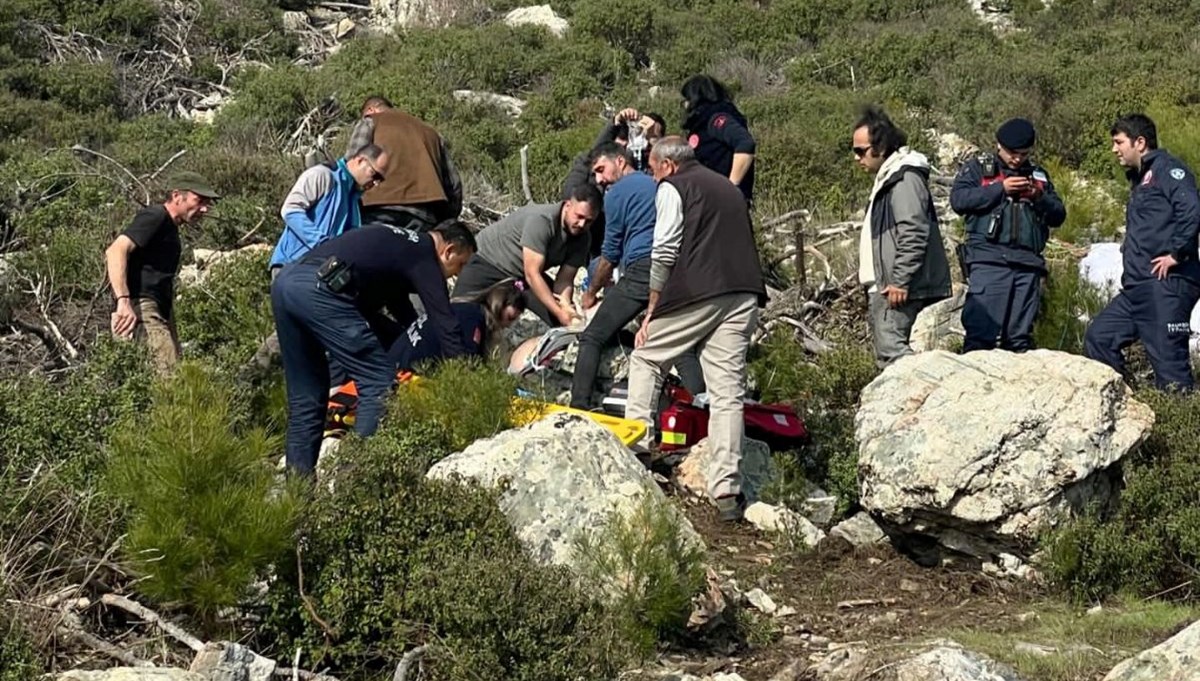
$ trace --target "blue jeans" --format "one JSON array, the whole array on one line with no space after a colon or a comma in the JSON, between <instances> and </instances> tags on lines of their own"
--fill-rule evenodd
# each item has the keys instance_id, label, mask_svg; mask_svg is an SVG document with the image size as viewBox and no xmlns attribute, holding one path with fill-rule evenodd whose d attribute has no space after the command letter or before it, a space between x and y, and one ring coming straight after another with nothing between
<instances>
[{"instance_id":1,"label":"blue jeans","mask_svg":"<svg viewBox=\"0 0 1200 681\"><path fill-rule=\"evenodd\" d=\"M395 379L395 369L382 342L350 297L333 293L315 276L320 263L300 261L284 268L272 285L272 304L284 371L288 404L288 422L286 436L286 461L291 471L310 476L316 465L325 424L330 385L330 375L326 353L356 384L359 395L355 431L364 437L375 432L382 414L385 398Z\"/></svg>"}]
</instances>

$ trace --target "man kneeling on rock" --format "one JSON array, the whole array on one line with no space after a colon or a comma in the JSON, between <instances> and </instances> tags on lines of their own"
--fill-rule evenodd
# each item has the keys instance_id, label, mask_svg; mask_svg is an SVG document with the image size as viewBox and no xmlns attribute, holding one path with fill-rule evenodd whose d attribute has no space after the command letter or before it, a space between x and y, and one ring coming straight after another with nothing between
<instances>
[{"instance_id":1,"label":"man kneeling on rock","mask_svg":"<svg viewBox=\"0 0 1200 681\"><path fill-rule=\"evenodd\" d=\"M637 348L631 358L626 418L644 421L650 434L664 367L690 349L697 348L710 400L709 439L713 447L712 466L708 473L709 492L723 521L740 521L746 502L741 492L741 463L743 430L743 399L746 380L746 354L766 295L747 203L741 191L728 178L698 164L694 150L680 136L660 139L651 152L650 165L658 184L648 310L636 339Z\"/></svg>"},{"instance_id":2,"label":"man kneeling on rock","mask_svg":"<svg viewBox=\"0 0 1200 681\"><path fill-rule=\"evenodd\" d=\"M315 468L325 423L330 384L326 352L356 383L359 399L355 429L362 436L373 434L383 413L384 398L396 378L396 366L387 348L417 316L408 296L417 294L439 339L444 358L465 354L459 324L450 307L445 280L457 274L476 250L473 234L458 221L447 221L427 233L396 227L377 225L358 228L317 246L301 259L283 269L272 285L272 307L282 353L288 404L286 459L289 470L310 476ZM392 318L382 315L385 306Z\"/></svg>"}]
</instances>

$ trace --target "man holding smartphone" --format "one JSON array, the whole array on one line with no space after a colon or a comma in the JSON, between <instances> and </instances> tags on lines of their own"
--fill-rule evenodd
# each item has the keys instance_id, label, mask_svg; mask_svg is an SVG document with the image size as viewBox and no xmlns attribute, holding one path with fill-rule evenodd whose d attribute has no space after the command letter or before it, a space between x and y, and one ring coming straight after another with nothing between
<instances>
[{"instance_id":1,"label":"man holding smartphone","mask_svg":"<svg viewBox=\"0 0 1200 681\"><path fill-rule=\"evenodd\" d=\"M1030 157L1036 138L1034 126L1026 119L1014 118L1001 125L996 134L996 152L981 155L966 162L955 180L950 197L953 210L965 219L966 243L963 263L969 287L961 318L965 331L964 352L999 348L1016 352L1032 349L1034 322L1040 307L1041 283L1047 272L1043 252L1051 229L1065 222L1066 211L1045 169L1031 162Z\"/></svg>"}]
</instances>

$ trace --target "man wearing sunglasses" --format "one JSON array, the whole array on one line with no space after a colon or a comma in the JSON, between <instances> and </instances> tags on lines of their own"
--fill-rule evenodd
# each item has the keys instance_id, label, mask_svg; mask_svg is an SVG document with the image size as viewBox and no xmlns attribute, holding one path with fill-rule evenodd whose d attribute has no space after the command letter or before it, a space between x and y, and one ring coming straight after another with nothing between
<instances>
[{"instance_id":1,"label":"man wearing sunglasses","mask_svg":"<svg viewBox=\"0 0 1200 681\"><path fill-rule=\"evenodd\" d=\"M1036 140L1034 126L1023 118L1014 118L1000 126L996 134L996 152L983 154L966 162L955 179L950 198L952 208L965 219L966 243L962 260L970 283L961 317L965 331L964 352L997 348L1017 352L1033 349L1033 324L1040 307L1041 283L1047 272L1043 253L1051 229L1065 222L1066 211L1045 169L1031 162L1029 157Z\"/></svg>"},{"instance_id":2,"label":"man wearing sunglasses","mask_svg":"<svg viewBox=\"0 0 1200 681\"><path fill-rule=\"evenodd\" d=\"M941 236L936 212L928 187L930 166L925 156L909 148L906 136L880 108L868 107L855 126L852 139L852 151L859 166L875 177L860 237L859 281L868 292L869 320L877 365L882 368L905 355L911 354L910 333L917 314L927 306L950 295L950 272Z\"/></svg>"},{"instance_id":3,"label":"man wearing sunglasses","mask_svg":"<svg viewBox=\"0 0 1200 681\"><path fill-rule=\"evenodd\" d=\"M285 224L284 232L277 243L270 262L273 280L281 267L302 257L319 244L361 225L360 200L363 193L383 181L385 176L380 169L387 166L391 156L380 147L371 144L361 148L355 156L339 160L333 164L323 164L304 170L285 199L280 212Z\"/></svg>"}]
</instances>

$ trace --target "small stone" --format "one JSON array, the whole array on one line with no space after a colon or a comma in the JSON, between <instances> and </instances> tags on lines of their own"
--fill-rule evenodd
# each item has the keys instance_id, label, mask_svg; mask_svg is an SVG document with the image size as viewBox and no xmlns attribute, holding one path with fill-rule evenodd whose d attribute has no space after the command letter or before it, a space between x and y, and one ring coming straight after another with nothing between
<instances>
[{"instance_id":1,"label":"small stone","mask_svg":"<svg viewBox=\"0 0 1200 681\"><path fill-rule=\"evenodd\" d=\"M915 582L906 578L900 581L899 589L903 591L912 593L920 590L920 586Z\"/></svg>"},{"instance_id":2,"label":"small stone","mask_svg":"<svg viewBox=\"0 0 1200 681\"><path fill-rule=\"evenodd\" d=\"M893 611L889 611L881 615L875 616L870 619L871 624L893 624L899 622L899 614Z\"/></svg>"},{"instance_id":3,"label":"small stone","mask_svg":"<svg viewBox=\"0 0 1200 681\"><path fill-rule=\"evenodd\" d=\"M1103 606L1099 604L1089 609L1085 612L1089 616L1096 616L1102 614L1103 610Z\"/></svg>"},{"instance_id":4,"label":"small stone","mask_svg":"<svg viewBox=\"0 0 1200 681\"><path fill-rule=\"evenodd\" d=\"M767 615L770 615L777 611L777 606L771 598L760 588L754 588L744 594L746 598L754 608Z\"/></svg>"},{"instance_id":5,"label":"small stone","mask_svg":"<svg viewBox=\"0 0 1200 681\"><path fill-rule=\"evenodd\" d=\"M882 559L875 557L869 557L866 561L868 565L873 566L878 566L882 564Z\"/></svg>"},{"instance_id":6,"label":"small stone","mask_svg":"<svg viewBox=\"0 0 1200 681\"><path fill-rule=\"evenodd\" d=\"M744 516L747 521L762 531L780 533L808 548L814 547L825 537L824 533L803 516L787 508L761 502L755 502L746 508Z\"/></svg>"},{"instance_id":7,"label":"small stone","mask_svg":"<svg viewBox=\"0 0 1200 681\"><path fill-rule=\"evenodd\" d=\"M797 611L793 607L784 605L778 608L775 613L775 618L781 618L790 617L796 615Z\"/></svg>"},{"instance_id":8,"label":"small stone","mask_svg":"<svg viewBox=\"0 0 1200 681\"><path fill-rule=\"evenodd\" d=\"M823 648L829 647L831 643L831 639L823 636L814 635L809 638L809 643L811 646Z\"/></svg>"},{"instance_id":9,"label":"small stone","mask_svg":"<svg viewBox=\"0 0 1200 681\"><path fill-rule=\"evenodd\" d=\"M1040 619L1038 613L1031 611L1017 615L1018 622L1022 623L1026 623L1030 621Z\"/></svg>"}]
</instances>

